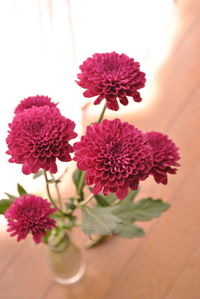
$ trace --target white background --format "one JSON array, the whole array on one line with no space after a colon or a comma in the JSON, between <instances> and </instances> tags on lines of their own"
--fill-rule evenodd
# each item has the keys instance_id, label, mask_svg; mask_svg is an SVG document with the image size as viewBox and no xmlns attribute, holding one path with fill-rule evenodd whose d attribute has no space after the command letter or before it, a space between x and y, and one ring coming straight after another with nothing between
<instances>
[{"instance_id":1,"label":"white background","mask_svg":"<svg viewBox=\"0 0 200 299\"><path fill-rule=\"evenodd\" d=\"M169 23L173 6L171 0L70 0L0 0L0 96L0 194L1 198L5 197L3 191L15 193L16 183L21 182L30 192L36 188L32 183L31 176L26 176L21 173L21 165L15 165L8 162L9 156L5 154L6 148L7 124L12 120L14 108L23 98L39 94L47 95L60 102L59 107L65 116L77 122L77 130L80 130L80 106L85 103L81 88L76 85L75 80L79 65L89 56L96 52L107 52L114 51L128 55L141 63L141 69L150 75L152 65L158 58L160 48L165 38L165 33Z\"/></svg>"}]
</instances>

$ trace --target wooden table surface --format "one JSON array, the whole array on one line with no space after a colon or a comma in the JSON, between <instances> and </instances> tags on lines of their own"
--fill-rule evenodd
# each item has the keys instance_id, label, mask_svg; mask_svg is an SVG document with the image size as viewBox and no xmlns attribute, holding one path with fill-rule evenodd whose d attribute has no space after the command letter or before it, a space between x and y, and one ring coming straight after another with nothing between
<instances>
[{"instance_id":1,"label":"wooden table surface","mask_svg":"<svg viewBox=\"0 0 200 299\"><path fill-rule=\"evenodd\" d=\"M42 245L33 245L30 238L23 242L17 243L14 238L10 238L6 232L2 231L0 237L0 299L133 299L200 299L200 199L199 195L200 177L200 0L178 0L174 18L178 21L176 31L172 37L173 43L169 54L157 72L152 85L156 91L153 97L148 99L151 103L150 108L139 113L132 111L131 116L136 126L144 130L157 130L167 133L181 149L181 167L176 175L169 178L168 186L162 186L155 184L150 178L142 184L142 195L151 195L171 203L171 209L160 218L147 223L141 223L146 232L145 238L129 240L114 238L97 247L90 250L83 250L83 255L87 265L87 271L83 280L76 285L69 287L60 286L52 281L52 277L48 265L46 248ZM82 246L86 238L77 228L73 235L74 240L78 245Z\"/></svg>"}]
</instances>

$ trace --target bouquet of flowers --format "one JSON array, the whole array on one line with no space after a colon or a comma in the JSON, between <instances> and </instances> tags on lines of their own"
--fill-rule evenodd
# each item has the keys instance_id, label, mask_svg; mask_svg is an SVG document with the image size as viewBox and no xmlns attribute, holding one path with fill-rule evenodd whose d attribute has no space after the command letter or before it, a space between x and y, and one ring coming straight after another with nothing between
<instances>
[{"instance_id":1,"label":"bouquet of flowers","mask_svg":"<svg viewBox=\"0 0 200 299\"><path fill-rule=\"evenodd\" d=\"M139 90L145 86L145 74L141 72L139 63L126 55L113 52L102 54L98 53L84 61L80 68L77 84L85 90L83 94L87 98L96 97L94 104L97 105L104 100L105 104L97 122L90 124L79 141L72 144L72 140L77 136L75 130L75 123L61 114L57 104L52 102L48 96L31 96L21 101L15 110L13 119L9 126L8 136L6 140L8 148L7 153L10 157L9 162L22 164L22 171L25 175L34 174L34 180L43 174L48 196L48 200L28 193L22 186L18 184L18 197L6 193L9 198L0 200L0 213L6 216L8 224L8 231L19 241L26 238L31 233L36 244L42 242L50 245L59 246L62 236L78 224L91 239L97 235L99 240L114 234L124 238L143 237L144 230L134 223L140 221L146 221L158 216L169 208L169 204L164 202L160 199L146 198L135 200L137 194L140 181L146 180L149 176L153 176L156 183L167 184L167 175L176 173L179 157L178 148L167 136L159 132L152 131L145 133L127 122L123 122L119 119L109 120L104 118L105 109L117 111L119 107L119 101L123 105L128 105L128 97L132 97L135 102L141 102ZM56 177L57 169L57 159L63 162L77 161L77 168L73 174L73 181L76 187L76 196L63 199L59 190L59 185L64 176ZM55 184L56 198L52 197L50 185ZM81 210L81 220L77 218L77 209Z\"/></svg>"}]
</instances>

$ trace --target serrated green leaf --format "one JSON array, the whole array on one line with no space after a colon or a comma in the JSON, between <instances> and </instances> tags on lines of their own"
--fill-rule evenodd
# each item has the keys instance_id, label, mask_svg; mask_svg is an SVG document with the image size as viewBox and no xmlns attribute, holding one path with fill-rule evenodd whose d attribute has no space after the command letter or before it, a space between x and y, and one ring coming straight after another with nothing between
<instances>
[{"instance_id":1,"label":"serrated green leaf","mask_svg":"<svg viewBox=\"0 0 200 299\"><path fill-rule=\"evenodd\" d=\"M13 202L13 200L9 199L4 199L0 200L0 214L4 214L9 207Z\"/></svg>"},{"instance_id":2,"label":"serrated green leaf","mask_svg":"<svg viewBox=\"0 0 200 299\"><path fill-rule=\"evenodd\" d=\"M120 237L125 238L143 237L145 234L143 229L135 225L130 222L123 222L125 223L121 223L117 224L117 226L115 230L115 233L119 235Z\"/></svg>"},{"instance_id":3,"label":"serrated green leaf","mask_svg":"<svg viewBox=\"0 0 200 299\"><path fill-rule=\"evenodd\" d=\"M151 218L159 217L161 213L169 209L170 205L169 204L164 202L160 199L155 200L151 198L147 198L141 200L137 202L122 202L122 204L121 205L117 205L113 210L113 214L117 216L121 219L125 221L145 221L153 219Z\"/></svg>"},{"instance_id":4,"label":"serrated green leaf","mask_svg":"<svg viewBox=\"0 0 200 299\"><path fill-rule=\"evenodd\" d=\"M94 233L102 235L107 235L112 234L112 232L116 229L117 223L120 223L121 221L118 217L112 214L112 209L110 208L102 207L98 207L90 208L86 206L85 205L82 209L82 217L83 215L82 222L82 228L85 233L90 236L90 235Z\"/></svg>"},{"instance_id":5,"label":"serrated green leaf","mask_svg":"<svg viewBox=\"0 0 200 299\"><path fill-rule=\"evenodd\" d=\"M113 206L112 211L114 215L115 215L124 221L132 221L133 215L133 211L132 211L134 204L130 201L126 201L122 200L115 206Z\"/></svg>"},{"instance_id":6,"label":"serrated green leaf","mask_svg":"<svg viewBox=\"0 0 200 299\"><path fill-rule=\"evenodd\" d=\"M17 189L20 196L24 194L28 194L24 188L18 183L17 185Z\"/></svg>"},{"instance_id":7,"label":"serrated green leaf","mask_svg":"<svg viewBox=\"0 0 200 299\"><path fill-rule=\"evenodd\" d=\"M4 192L8 197L8 198L13 200L17 198L17 196L10 194L6 192Z\"/></svg>"},{"instance_id":8,"label":"serrated green leaf","mask_svg":"<svg viewBox=\"0 0 200 299\"><path fill-rule=\"evenodd\" d=\"M41 170L38 171L38 172L33 175L33 179L35 179L43 175L43 171Z\"/></svg>"},{"instance_id":9,"label":"serrated green leaf","mask_svg":"<svg viewBox=\"0 0 200 299\"><path fill-rule=\"evenodd\" d=\"M164 202L160 199L153 200L155 199L151 198L145 198L147 199L143 199L136 203L135 202L134 212L134 216L135 220L145 221L150 220L153 218L159 217L161 214L170 208L170 204Z\"/></svg>"}]
</instances>

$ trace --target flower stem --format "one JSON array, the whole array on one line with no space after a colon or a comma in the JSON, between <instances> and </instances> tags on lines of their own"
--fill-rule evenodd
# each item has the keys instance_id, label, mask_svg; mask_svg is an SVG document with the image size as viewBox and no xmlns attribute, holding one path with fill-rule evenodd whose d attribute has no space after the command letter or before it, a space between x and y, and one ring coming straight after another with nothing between
<instances>
[{"instance_id":1,"label":"flower stem","mask_svg":"<svg viewBox=\"0 0 200 299\"><path fill-rule=\"evenodd\" d=\"M85 174L82 170L78 184L77 192L79 196L80 195L83 188L84 181L85 177ZM103 108L99 117L98 122L99 123L101 122L104 116L106 108L106 103Z\"/></svg>"},{"instance_id":2,"label":"flower stem","mask_svg":"<svg viewBox=\"0 0 200 299\"><path fill-rule=\"evenodd\" d=\"M58 185L58 180L57 182L53 174L50 172L50 174L52 178L55 182L55 186L57 194L57 197L60 209L62 210L62 201L60 191Z\"/></svg>"},{"instance_id":3,"label":"flower stem","mask_svg":"<svg viewBox=\"0 0 200 299\"><path fill-rule=\"evenodd\" d=\"M103 119L106 108L106 104L105 104L102 110L98 120L98 121L96 122L101 123L102 119Z\"/></svg>"},{"instance_id":4,"label":"flower stem","mask_svg":"<svg viewBox=\"0 0 200 299\"><path fill-rule=\"evenodd\" d=\"M83 187L85 176L85 174L82 170L80 177L77 190L78 195L80 195L80 193Z\"/></svg>"},{"instance_id":5,"label":"flower stem","mask_svg":"<svg viewBox=\"0 0 200 299\"><path fill-rule=\"evenodd\" d=\"M119 201L121 200L117 199L110 205L113 206L117 205L121 202Z\"/></svg>"},{"instance_id":6,"label":"flower stem","mask_svg":"<svg viewBox=\"0 0 200 299\"><path fill-rule=\"evenodd\" d=\"M78 205L80 207L88 203L94 196L94 194L91 194L87 197L89 198L87 198Z\"/></svg>"},{"instance_id":7,"label":"flower stem","mask_svg":"<svg viewBox=\"0 0 200 299\"><path fill-rule=\"evenodd\" d=\"M67 172L68 170L68 166L60 176L58 179L60 182L64 176Z\"/></svg>"},{"instance_id":8,"label":"flower stem","mask_svg":"<svg viewBox=\"0 0 200 299\"><path fill-rule=\"evenodd\" d=\"M46 171L44 170L43 172L44 174L46 186L47 193L50 201L55 208L64 216L68 216L68 214L65 214L62 210L58 208L51 195L49 187L48 179Z\"/></svg>"}]
</instances>

